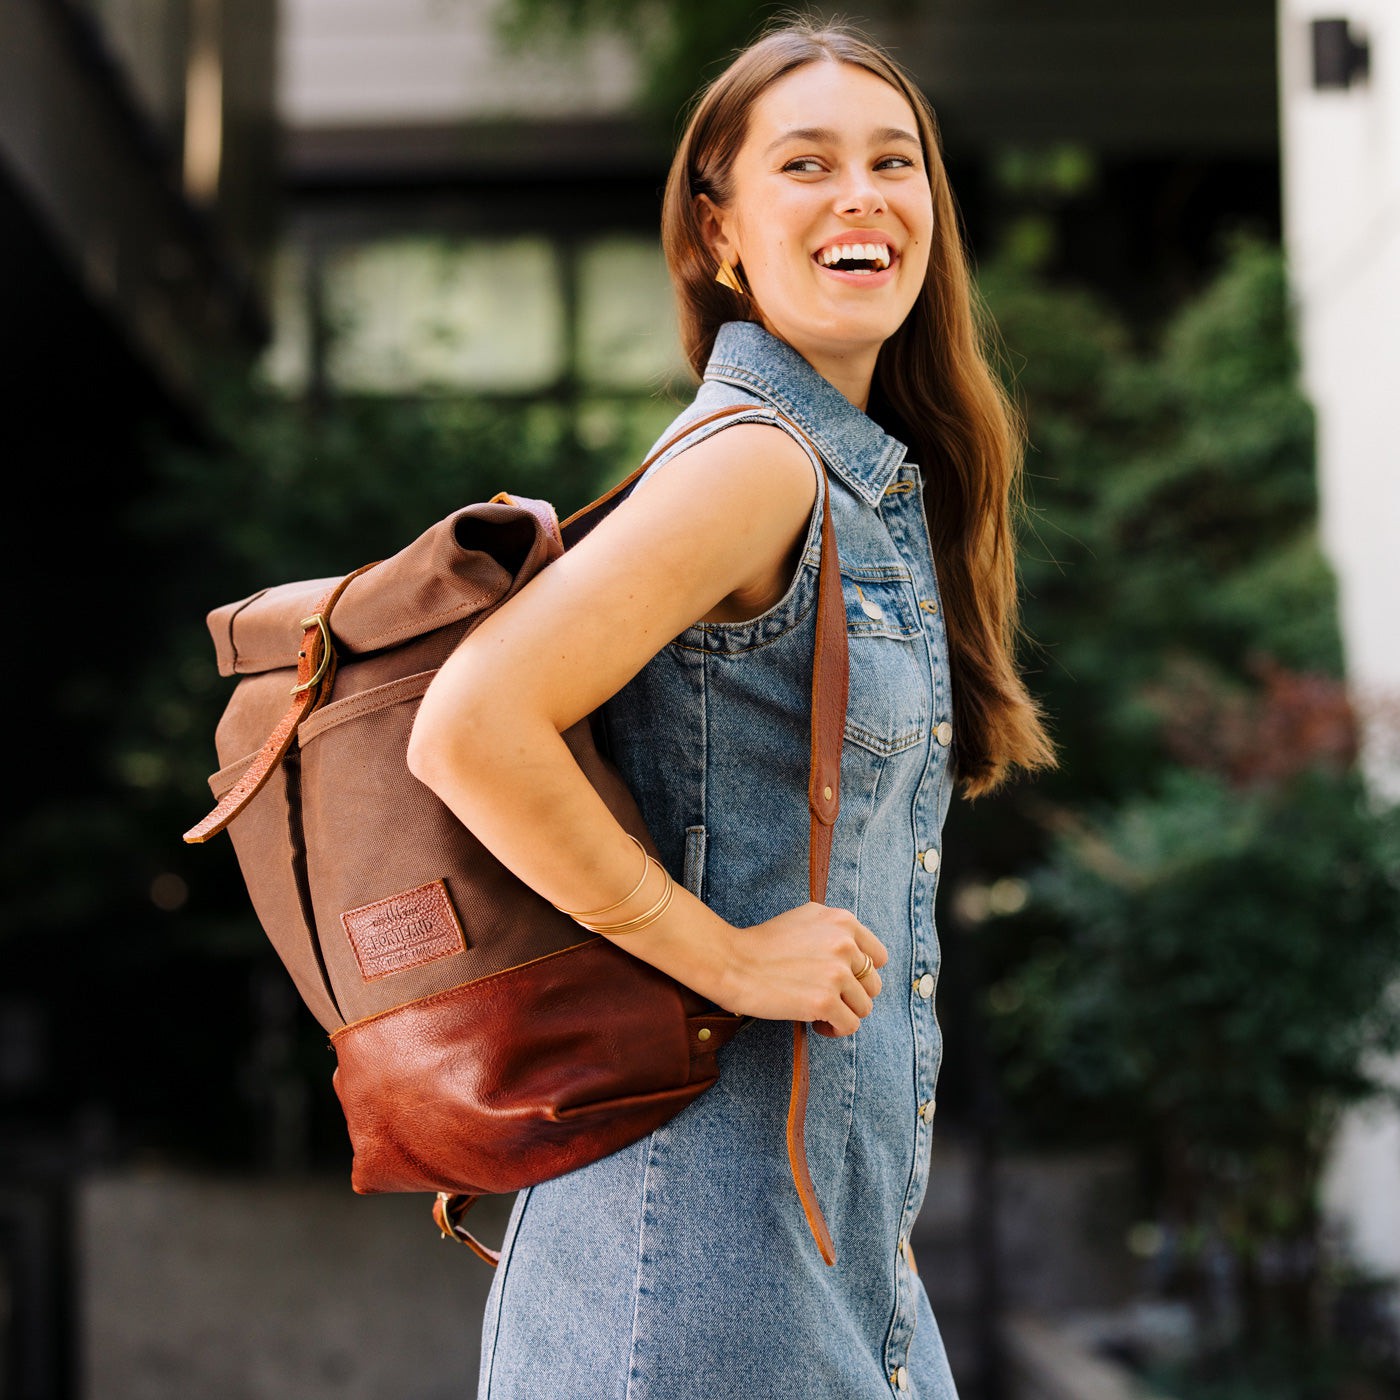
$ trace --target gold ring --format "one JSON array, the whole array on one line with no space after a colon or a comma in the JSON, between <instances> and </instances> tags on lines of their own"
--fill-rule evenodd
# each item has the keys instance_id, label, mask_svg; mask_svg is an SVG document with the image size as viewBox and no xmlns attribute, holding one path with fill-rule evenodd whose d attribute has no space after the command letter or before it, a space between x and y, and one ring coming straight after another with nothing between
<instances>
[{"instance_id":1,"label":"gold ring","mask_svg":"<svg viewBox=\"0 0 1400 1400\"><path fill-rule=\"evenodd\" d=\"M873 970L873 958L867 953L865 957L865 962L861 969L854 974L858 981L862 981Z\"/></svg>"}]
</instances>

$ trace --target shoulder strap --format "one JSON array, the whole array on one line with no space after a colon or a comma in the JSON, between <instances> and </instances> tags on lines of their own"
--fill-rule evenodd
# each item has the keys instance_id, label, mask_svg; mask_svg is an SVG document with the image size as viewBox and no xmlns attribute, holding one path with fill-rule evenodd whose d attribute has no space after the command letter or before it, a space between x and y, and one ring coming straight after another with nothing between
<instances>
[{"instance_id":1,"label":"shoulder strap","mask_svg":"<svg viewBox=\"0 0 1400 1400\"><path fill-rule=\"evenodd\" d=\"M840 806L840 766L849 687L847 631L836 540L830 505L830 481L821 452L796 422L775 411L763 422L774 420L804 442L822 469L823 520L812 680L809 788L810 837L809 858L809 898L814 902L825 903L834 830ZM807 1222L826 1264L835 1264L835 1248L810 1174L805 1145L805 1121L809 1084L809 1028L805 1022L793 1022L793 1070L786 1133L791 1170ZM761 406L741 405L711 413L670 436L630 475L597 500L570 516L560 528L566 545L583 537L629 494L632 487L655 461L687 436L716 421L762 411Z\"/></svg>"},{"instance_id":2,"label":"shoulder strap","mask_svg":"<svg viewBox=\"0 0 1400 1400\"><path fill-rule=\"evenodd\" d=\"M807 443L815 460L822 465L823 521L811 698L809 897L813 902L824 903L829 874L833 834L840 802L840 762L848 697L849 666L846 622L835 533L830 506L830 485L823 456L799 426L782 414L769 416ZM793 1022L793 1070L786 1126L786 1138L791 1171L808 1226L825 1263L836 1263L834 1244L812 1180L805 1147L805 1122L809 1085L809 1026L801 1021ZM560 540L567 546L581 539L623 501L650 466L685 437L718 420L753 414L756 406L740 405L705 416L669 437L637 469L602 496L564 520ZM479 1196L442 1192L434 1203L433 1216L444 1237L465 1244L493 1267L500 1257L474 1237L461 1222Z\"/></svg>"}]
</instances>

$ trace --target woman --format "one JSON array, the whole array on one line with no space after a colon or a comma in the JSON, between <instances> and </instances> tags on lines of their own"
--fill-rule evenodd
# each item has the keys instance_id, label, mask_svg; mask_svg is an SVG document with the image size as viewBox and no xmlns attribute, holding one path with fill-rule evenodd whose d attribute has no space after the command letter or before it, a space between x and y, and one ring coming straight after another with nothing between
<instances>
[{"instance_id":1,"label":"woman","mask_svg":"<svg viewBox=\"0 0 1400 1400\"><path fill-rule=\"evenodd\" d=\"M941 1040L932 997L940 963L933 914L942 829L955 775L970 798L994 789L1012 768L1050 765L1053 750L1014 667L1015 580L1010 521L1019 464L1017 423L981 353L968 277L931 109L886 55L847 31L795 25L772 32L740 55L700 99L677 153L665 196L664 235L690 361L705 381L672 431L732 405L754 412L704 424L656 461L626 502L473 635L441 672L421 705L409 763L511 870L561 908L604 914L618 944L728 1009L757 1019L720 1053L720 1083L642 1142L518 1197L486 1319L480 1396L581 1400L684 1400L724 1393L830 1400L903 1393L946 1400L956 1391L907 1239L924 1194ZM824 491L831 493L849 634L850 693L827 903L807 901L810 676ZM665 864L646 863L572 760L559 734L600 705L610 750L637 797ZM784 1143L794 1019L813 1024L807 1151L838 1259L822 1263L794 1189ZM824 466L779 413L817 444Z\"/></svg>"}]
</instances>

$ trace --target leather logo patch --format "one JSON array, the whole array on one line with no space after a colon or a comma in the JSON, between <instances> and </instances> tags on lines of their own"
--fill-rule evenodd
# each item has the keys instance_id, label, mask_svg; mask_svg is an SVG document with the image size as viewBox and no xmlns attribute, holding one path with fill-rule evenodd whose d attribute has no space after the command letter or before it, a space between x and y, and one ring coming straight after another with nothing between
<instances>
[{"instance_id":1,"label":"leather logo patch","mask_svg":"<svg viewBox=\"0 0 1400 1400\"><path fill-rule=\"evenodd\" d=\"M341 920L357 958L364 981L375 980L465 950L467 942L443 881L438 880L341 914Z\"/></svg>"}]
</instances>

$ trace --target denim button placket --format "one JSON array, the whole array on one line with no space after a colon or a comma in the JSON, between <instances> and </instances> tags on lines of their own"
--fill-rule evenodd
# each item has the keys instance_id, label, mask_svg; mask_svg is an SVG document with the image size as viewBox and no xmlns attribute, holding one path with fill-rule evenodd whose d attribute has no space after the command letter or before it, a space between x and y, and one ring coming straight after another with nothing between
<instances>
[{"instance_id":1,"label":"denim button placket","mask_svg":"<svg viewBox=\"0 0 1400 1400\"><path fill-rule=\"evenodd\" d=\"M860 664L898 665L886 683L915 686L906 711L883 712L878 744L846 741L827 900L877 929L890 952L885 995L854 1038L809 1037L812 1083L805 1133L814 1177L836 1239L839 1274L829 1272L811 1243L787 1169L785 1139L790 1031L784 1023L756 1021L722 1050L720 1082L646 1140L529 1192L495 1281L483 1352L483 1395L506 1400L536 1392L542 1373L557 1396L627 1393L633 1400L709 1400L717 1385L757 1392L771 1372L775 1334L805 1359L801 1379L775 1392L811 1400L847 1400L882 1383L928 1400L954 1400L956 1392L908 1243L926 1189L931 1129L917 1109L933 1101L943 1044L932 1000L939 958L934 912L940 835L951 791L950 750L933 731L953 716L944 625L917 470L893 441L785 346L754 324L732 322L719 333L706 379L682 422L737 404L794 417L825 455L854 655ZM668 869L735 926L746 929L807 901L807 749L820 509L816 504L794 586L780 603L750 624L691 628L666 646L602 709L602 727ZM589 1240L586 1260L558 1247L563 1238ZM713 1260L734 1258L734 1240L744 1241L740 1266L715 1269ZM707 1307L687 1308L703 1275ZM685 1346L675 1345L677 1315L687 1316ZM898 849L915 849L916 863L888 861ZM787 1212L776 1234L758 1223ZM722 1368L694 1364L697 1355L722 1359ZM893 993L903 976L908 1002Z\"/></svg>"}]
</instances>

